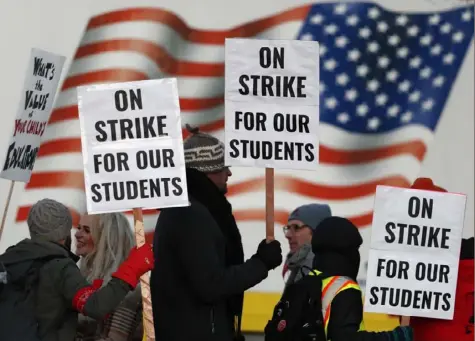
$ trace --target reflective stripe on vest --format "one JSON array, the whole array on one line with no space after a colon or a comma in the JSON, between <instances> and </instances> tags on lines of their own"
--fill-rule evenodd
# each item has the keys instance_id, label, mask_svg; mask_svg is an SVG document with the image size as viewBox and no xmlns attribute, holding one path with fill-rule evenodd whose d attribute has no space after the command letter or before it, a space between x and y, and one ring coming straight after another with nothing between
<instances>
[{"instance_id":1,"label":"reflective stripe on vest","mask_svg":"<svg viewBox=\"0 0 475 341\"><path fill-rule=\"evenodd\" d=\"M331 304L335 296L344 290L353 289L357 290L361 292L361 289L357 283L349 278L344 276L332 276L322 280L322 314L324 321L325 336L327 335L327 331L330 319ZM319 275L321 272L317 270L314 270L307 275ZM359 331L365 330L363 321L361 321Z\"/></svg>"}]
</instances>

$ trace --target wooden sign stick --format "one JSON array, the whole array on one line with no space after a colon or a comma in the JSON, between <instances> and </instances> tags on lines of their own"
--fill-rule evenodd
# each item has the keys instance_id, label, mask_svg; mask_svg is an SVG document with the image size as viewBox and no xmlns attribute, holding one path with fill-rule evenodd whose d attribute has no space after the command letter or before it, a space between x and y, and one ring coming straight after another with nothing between
<instances>
[{"instance_id":1,"label":"wooden sign stick","mask_svg":"<svg viewBox=\"0 0 475 341\"><path fill-rule=\"evenodd\" d=\"M5 206L5 207L2 220L0 227L0 241L2 236L2 235L4 228L5 223L8 211L9 206L11 199L14 187L15 181L11 181L11 183Z\"/></svg>"},{"instance_id":2,"label":"wooden sign stick","mask_svg":"<svg viewBox=\"0 0 475 341\"><path fill-rule=\"evenodd\" d=\"M143 308L143 322L145 337L146 341L155 341L155 336L153 320L153 315L151 298L150 283L150 277L148 273L143 275L140 279ZM143 213L141 208L133 208L135 236L137 247L140 247L146 243L145 234L143 220Z\"/></svg>"},{"instance_id":3,"label":"wooden sign stick","mask_svg":"<svg viewBox=\"0 0 475 341\"><path fill-rule=\"evenodd\" d=\"M410 324L410 317L408 316L401 316L400 323L401 326L409 326Z\"/></svg>"},{"instance_id":4,"label":"wooden sign stick","mask_svg":"<svg viewBox=\"0 0 475 341\"><path fill-rule=\"evenodd\" d=\"M266 168L265 177L266 202L266 236L267 242L273 241L275 239L274 232L274 168Z\"/></svg>"}]
</instances>

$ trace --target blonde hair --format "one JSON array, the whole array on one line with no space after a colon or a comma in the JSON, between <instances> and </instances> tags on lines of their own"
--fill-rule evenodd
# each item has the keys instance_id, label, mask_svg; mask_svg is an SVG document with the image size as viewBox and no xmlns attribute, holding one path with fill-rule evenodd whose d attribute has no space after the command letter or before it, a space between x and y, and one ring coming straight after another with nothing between
<instances>
[{"instance_id":1,"label":"blonde hair","mask_svg":"<svg viewBox=\"0 0 475 341\"><path fill-rule=\"evenodd\" d=\"M103 279L105 284L110 280L112 274L127 257L130 251L135 245L134 236L129 222L123 213L106 213L102 214L94 215L94 224L90 227L90 231L94 244L94 248L92 252L84 257L81 261L80 269L84 276L91 282L96 279Z\"/></svg>"}]
</instances>

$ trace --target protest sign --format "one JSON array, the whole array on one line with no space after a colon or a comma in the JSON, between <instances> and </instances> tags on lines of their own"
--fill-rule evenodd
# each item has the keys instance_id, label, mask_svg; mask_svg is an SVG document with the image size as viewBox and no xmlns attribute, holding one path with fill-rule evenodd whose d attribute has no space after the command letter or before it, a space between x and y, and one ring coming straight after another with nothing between
<instances>
[{"instance_id":1,"label":"protest sign","mask_svg":"<svg viewBox=\"0 0 475 341\"><path fill-rule=\"evenodd\" d=\"M318 139L319 111L319 52L318 43L313 41L299 41L240 39L233 38L225 40L225 136L226 152L225 165L290 169L316 170L318 163L319 148Z\"/></svg>"},{"instance_id":2,"label":"protest sign","mask_svg":"<svg viewBox=\"0 0 475 341\"><path fill-rule=\"evenodd\" d=\"M133 208L151 209L156 208L188 206L188 200L179 102L176 78L87 86L78 88L78 100L85 182L88 213L97 213L123 211Z\"/></svg>"},{"instance_id":3,"label":"protest sign","mask_svg":"<svg viewBox=\"0 0 475 341\"><path fill-rule=\"evenodd\" d=\"M414 316L447 319L453 319L459 259L464 219L466 200L466 195L382 186L378 186L376 191L371 242L368 265L365 301L365 312L383 313L406 316Z\"/></svg>"},{"instance_id":4,"label":"protest sign","mask_svg":"<svg viewBox=\"0 0 475 341\"><path fill-rule=\"evenodd\" d=\"M44 133L48 123L65 60L64 56L56 55L33 47L30 56L27 71L24 83L24 89L22 93L15 121L13 133L10 139L5 160L0 175L0 177L14 181L29 182L36 158L40 147L41 137Z\"/></svg>"}]
</instances>

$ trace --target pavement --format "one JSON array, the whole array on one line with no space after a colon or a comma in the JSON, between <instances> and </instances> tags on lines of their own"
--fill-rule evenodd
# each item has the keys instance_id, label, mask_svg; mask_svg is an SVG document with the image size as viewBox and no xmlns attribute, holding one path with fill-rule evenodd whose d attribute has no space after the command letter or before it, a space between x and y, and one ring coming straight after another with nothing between
<instances>
[{"instance_id":1,"label":"pavement","mask_svg":"<svg viewBox=\"0 0 475 341\"><path fill-rule=\"evenodd\" d=\"M244 334L245 336L245 340L248 341L263 341L264 339L264 335L262 334Z\"/></svg>"}]
</instances>

